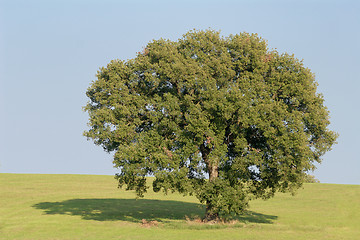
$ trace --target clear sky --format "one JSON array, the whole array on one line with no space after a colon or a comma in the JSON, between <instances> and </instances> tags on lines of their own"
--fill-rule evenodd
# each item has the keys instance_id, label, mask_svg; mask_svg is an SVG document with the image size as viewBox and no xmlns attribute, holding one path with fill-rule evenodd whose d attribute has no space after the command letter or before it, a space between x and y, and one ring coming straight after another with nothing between
<instances>
[{"instance_id":1,"label":"clear sky","mask_svg":"<svg viewBox=\"0 0 360 240\"><path fill-rule=\"evenodd\" d=\"M340 134L337 145L323 157L323 162L313 174L323 183L360 184L360 107L360 1L320 1L314 0L294 1L288 0L278 1L264 0L232 1L228 0L128 1L82 1L78 0L48 1L32 0L24 1L12 0L0 2L0 173L60 173L83 174L113 174L117 171L112 166L112 157L81 135L87 128L87 114L81 111L87 100L85 92L100 67L105 66L112 59L131 59L151 40L162 38L176 40L191 29L209 29L220 30L222 35L236 34L244 31L258 34L268 40L269 48L276 48L280 52L292 53L314 72L319 85L318 92L323 93L331 118L331 128Z\"/></svg>"}]
</instances>

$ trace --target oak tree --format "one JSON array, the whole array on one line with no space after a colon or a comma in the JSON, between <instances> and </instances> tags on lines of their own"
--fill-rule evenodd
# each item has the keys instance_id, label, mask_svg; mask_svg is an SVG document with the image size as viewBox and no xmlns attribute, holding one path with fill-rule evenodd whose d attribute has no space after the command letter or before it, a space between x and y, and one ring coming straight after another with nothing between
<instances>
[{"instance_id":1,"label":"oak tree","mask_svg":"<svg viewBox=\"0 0 360 240\"><path fill-rule=\"evenodd\" d=\"M125 185L127 190L135 190L140 198L147 191L146 176L154 176L153 191L175 191L196 196L200 202L206 204L205 220L215 220L228 214L241 214L251 199L272 197L276 191L294 191L302 185L308 171L315 169L314 162L321 162L321 157L335 143L337 134L329 129L329 114L321 94L317 93L317 85L313 73L292 55L269 49L266 41L256 34L243 33L222 37L219 32L210 30L202 31L193 30L176 41L160 39L150 42L135 58L126 61L114 60L98 71L97 78L86 91L89 101L85 108L89 115L89 130L83 134L109 152L114 152L114 166L121 170L117 177L120 187Z\"/></svg>"}]
</instances>

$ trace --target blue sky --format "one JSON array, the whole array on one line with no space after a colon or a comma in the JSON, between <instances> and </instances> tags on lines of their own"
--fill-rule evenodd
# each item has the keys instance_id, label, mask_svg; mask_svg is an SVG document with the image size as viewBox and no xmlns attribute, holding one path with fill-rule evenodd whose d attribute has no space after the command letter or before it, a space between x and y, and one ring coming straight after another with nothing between
<instances>
[{"instance_id":1,"label":"blue sky","mask_svg":"<svg viewBox=\"0 0 360 240\"><path fill-rule=\"evenodd\" d=\"M323 183L360 184L360 157L358 153L360 128L359 96L360 92L360 2L343 0L335 1L234 1L227 0L193 1L82 1L78 0L50 1L0 1L0 173L59 173L82 174L113 174L117 171L112 166L112 156L82 136L83 131L87 129L87 114L81 111L87 100L85 92L100 67L105 66L112 59L131 59L151 40L162 38L176 40L191 29L205 29L210 28L221 31L223 36L243 32L257 33L267 40L270 48L276 48L280 52L292 53L315 73L319 92L323 94L331 117L331 128L340 134L337 145L323 157L323 162L313 174Z\"/></svg>"}]
</instances>

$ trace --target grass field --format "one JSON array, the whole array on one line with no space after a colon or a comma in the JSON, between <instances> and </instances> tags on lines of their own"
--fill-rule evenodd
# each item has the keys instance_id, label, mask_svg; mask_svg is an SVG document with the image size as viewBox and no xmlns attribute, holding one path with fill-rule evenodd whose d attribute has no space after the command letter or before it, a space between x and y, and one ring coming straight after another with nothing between
<instances>
[{"instance_id":1,"label":"grass field","mask_svg":"<svg viewBox=\"0 0 360 240\"><path fill-rule=\"evenodd\" d=\"M165 196L161 193L148 192L144 199L134 200L134 193L118 189L113 176L81 175L2 174L0 176L0 239L105 239L239 239L343 239L360 239L360 185L307 184L294 196L287 194L279 194L274 198L266 201L258 200L251 202L249 211L234 224L220 224L214 225L202 224L186 220L186 215L190 218L203 215L204 209L194 197L184 197L178 194L172 194ZM150 226L142 224L144 218L147 222L158 221L157 226Z\"/></svg>"}]
</instances>

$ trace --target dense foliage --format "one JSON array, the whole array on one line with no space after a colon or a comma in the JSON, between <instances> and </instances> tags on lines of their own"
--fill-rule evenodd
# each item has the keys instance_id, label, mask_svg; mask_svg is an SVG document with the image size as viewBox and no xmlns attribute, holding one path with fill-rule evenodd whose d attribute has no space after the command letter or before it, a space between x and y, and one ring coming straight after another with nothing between
<instances>
[{"instance_id":1,"label":"dense foliage","mask_svg":"<svg viewBox=\"0 0 360 240\"><path fill-rule=\"evenodd\" d=\"M316 92L317 84L311 71L293 56L268 49L266 41L254 34L243 33L222 38L218 32L208 31L190 31L177 41L163 40L152 41L133 59L126 61L114 60L98 72L97 77L88 90L87 95L90 100L85 109L89 114L89 130L84 134L109 152L114 152L114 165L121 170L117 177L120 185L135 190L140 197L146 192L146 176L154 176L153 189L191 194L207 205L206 220L216 219L220 214L241 213L251 198L269 198L277 191L292 191L300 187L306 176L307 171L314 169L314 162L321 162L321 157L335 142L336 134L328 129L329 115L321 95Z\"/></svg>"}]
</instances>

